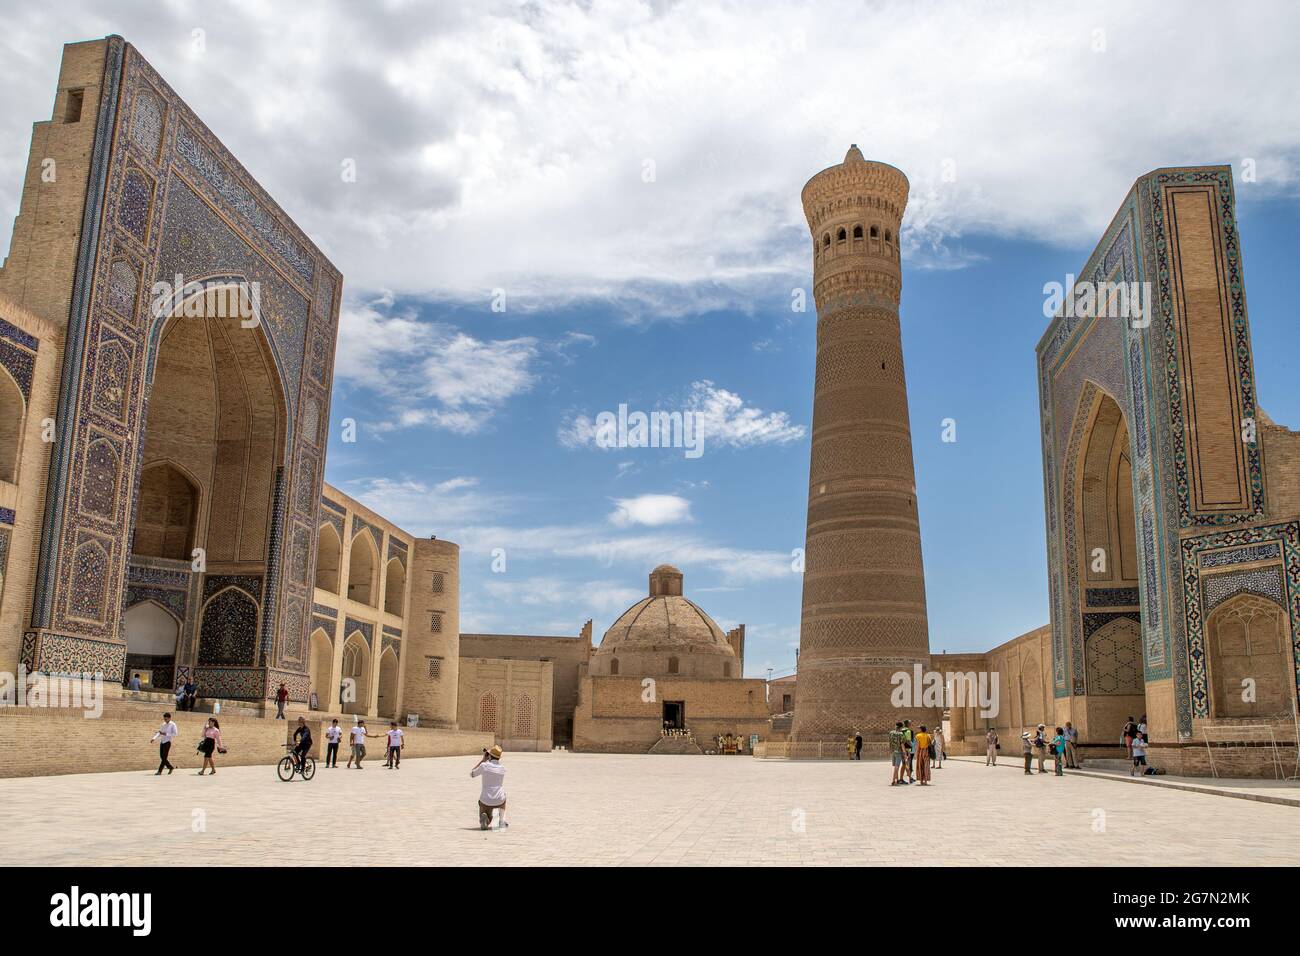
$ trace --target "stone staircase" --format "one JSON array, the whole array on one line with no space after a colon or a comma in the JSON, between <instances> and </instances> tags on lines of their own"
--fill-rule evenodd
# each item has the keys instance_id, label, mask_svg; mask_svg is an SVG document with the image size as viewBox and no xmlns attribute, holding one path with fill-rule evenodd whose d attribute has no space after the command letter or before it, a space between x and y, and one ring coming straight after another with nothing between
<instances>
[{"instance_id":1,"label":"stone staircase","mask_svg":"<svg viewBox=\"0 0 1300 956\"><path fill-rule=\"evenodd\" d=\"M703 755L703 752L692 736L662 736L651 748L647 753L657 755L669 754L680 755Z\"/></svg>"}]
</instances>

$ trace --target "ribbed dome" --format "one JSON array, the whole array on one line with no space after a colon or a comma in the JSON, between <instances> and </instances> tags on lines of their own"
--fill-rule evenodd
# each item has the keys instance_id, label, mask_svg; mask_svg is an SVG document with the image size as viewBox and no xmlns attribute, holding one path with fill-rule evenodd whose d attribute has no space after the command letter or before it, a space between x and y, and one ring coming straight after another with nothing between
<instances>
[{"instance_id":1,"label":"ribbed dome","mask_svg":"<svg viewBox=\"0 0 1300 956\"><path fill-rule=\"evenodd\" d=\"M650 575L650 594L625 611L606 632L593 658L593 673L609 673L610 660L618 656L649 672L668 666L668 655L701 655L712 660L709 671L722 669L724 661L737 661L736 653L724 632L706 612L682 595L682 573L670 565L660 565ZM679 659L683 674L687 671L684 663Z\"/></svg>"},{"instance_id":2,"label":"ribbed dome","mask_svg":"<svg viewBox=\"0 0 1300 956\"><path fill-rule=\"evenodd\" d=\"M599 650L646 650L655 647L694 645L715 646L729 654L733 652L724 633L708 614L688 599L679 595L659 595L645 598L630 608L606 631Z\"/></svg>"}]
</instances>

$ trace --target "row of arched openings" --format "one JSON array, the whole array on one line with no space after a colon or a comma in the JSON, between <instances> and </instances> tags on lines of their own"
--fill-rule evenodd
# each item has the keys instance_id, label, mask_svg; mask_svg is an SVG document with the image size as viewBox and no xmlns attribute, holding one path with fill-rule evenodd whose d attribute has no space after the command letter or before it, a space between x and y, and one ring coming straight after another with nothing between
<instances>
[{"instance_id":1,"label":"row of arched openings","mask_svg":"<svg viewBox=\"0 0 1300 956\"><path fill-rule=\"evenodd\" d=\"M380 586L379 553L377 545L369 530L362 530L353 537L348 556L347 598L376 608L381 590L384 595L384 612L399 616L403 614L406 586L406 570L399 558L391 557L383 567L383 587ZM318 534L318 548L315 587L339 595L343 544L334 525L327 522L321 525Z\"/></svg>"},{"instance_id":2,"label":"row of arched openings","mask_svg":"<svg viewBox=\"0 0 1300 956\"><path fill-rule=\"evenodd\" d=\"M873 251L895 258L898 254L892 230L875 225L865 228L861 223L848 227L841 226L837 230L824 232L819 243L815 243L815 250L818 257L831 254L836 249L848 248L851 242L855 249L865 242L870 242L870 246Z\"/></svg>"}]
</instances>

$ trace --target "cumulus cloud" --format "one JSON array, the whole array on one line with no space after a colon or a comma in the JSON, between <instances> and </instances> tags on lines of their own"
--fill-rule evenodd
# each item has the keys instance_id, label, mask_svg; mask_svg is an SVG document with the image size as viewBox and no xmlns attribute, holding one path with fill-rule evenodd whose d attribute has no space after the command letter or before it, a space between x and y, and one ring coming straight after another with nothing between
<instances>
[{"instance_id":1,"label":"cumulus cloud","mask_svg":"<svg viewBox=\"0 0 1300 956\"><path fill-rule=\"evenodd\" d=\"M764 412L759 408L747 405L738 394L715 386L713 382L705 380L693 383L685 403L685 409L698 416L707 443L721 442L726 445L739 448L768 443L784 444L801 439L806 433L805 427L791 423L786 412Z\"/></svg>"},{"instance_id":2,"label":"cumulus cloud","mask_svg":"<svg viewBox=\"0 0 1300 956\"><path fill-rule=\"evenodd\" d=\"M488 422L493 413L513 397L530 389L536 379L531 367L539 352L537 339L525 337L484 341L443 323L422 321L411 308L392 315L385 308L392 300L385 297L372 302L345 306L341 311L335 379L377 392L386 399L391 415L378 426L382 430L427 425L463 434L476 432Z\"/></svg>"},{"instance_id":3,"label":"cumulus cloud","mask_svg":"<svg viewBox=\"0 0 1300 956\"><path fill-rule=\"evenodd\" d=\"M738 394L717 386L710 380L701 380L691 384L684 399L665 401L652 410L627 409L629 416L638 411L648 414L655 412L693 416L692 434L702 435L704 448L721 444L735 449L767 444L784 444L801 439L806 433L805 427L791 422L787 413L780 411L766 412L745 402ZM557 430L557 440L564 447L572 449L584 447L621 448L607 424L602 440L601 416L607 413L616 421L619 413L612 409L592 415L585 413L571 414L563 420ZM635 423L629 421L629 431Z\"/></svg>"},{"instance_id":4,"label":"cumulus cloud","mask_svg":"<svg viewBox=\"0 0 1300 956\"><path fill-rule=\"evenodd\" d=\"M681 523L690 520L691 501L679 496L662 494L646 494L633 498L615 499L615 509L609 516L608 520L617 527L628 527L633 525L656 526Z\"/></svg>"},{"instance_id":5,"label":"cumulus cloud","mask_svg":"<svg viewBox=\"0 0 1300 956\"><path fill-rule=\"evenodd\" d=\"M1300 6L1281 2L1253 5L1248 15L1228 16L1211 0L1183 5L1179 17L1123 0L1085 4L856 2L570 3L566 0L433 4L323 2L308 14L278 3L78 3L12 5L0 45L0 222L13 221L32 121L49 117L60 43L119 32L131 40L342 269L351 288L482 298L503 287L515 303L536 297L600 296L668 311L753 302L755 280L783 296L810 271L799 190L812 173L840 159L850 142L906 171L913 187L902 239L910 265L961 265L963 236L984 233L1090 245L1136 176L1161 164L1256 161L1257 181L1238 192L1242 200L1294 191L1300 166L1300 125L1286 122L1300 77L1293 39L1300 31ZM339 175L345 160L355 161L355 183Z\"/></svg>"}]
</instances>

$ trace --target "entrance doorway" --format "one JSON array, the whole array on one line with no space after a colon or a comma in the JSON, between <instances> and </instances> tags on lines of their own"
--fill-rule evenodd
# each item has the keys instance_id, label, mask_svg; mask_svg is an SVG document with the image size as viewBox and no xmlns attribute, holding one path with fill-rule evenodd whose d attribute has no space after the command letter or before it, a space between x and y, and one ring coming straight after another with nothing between
<instances>
[{"instance_id":1,"label":"entrance doorway","mask_svg":"<svg viewBox=\"0 0 1300 956\"><path fill-rule=\"evenodd\" d=\"M685 730L685 701L664 701L663 706L663 726L665 730Z\"/></svg>"}]
</instances>

